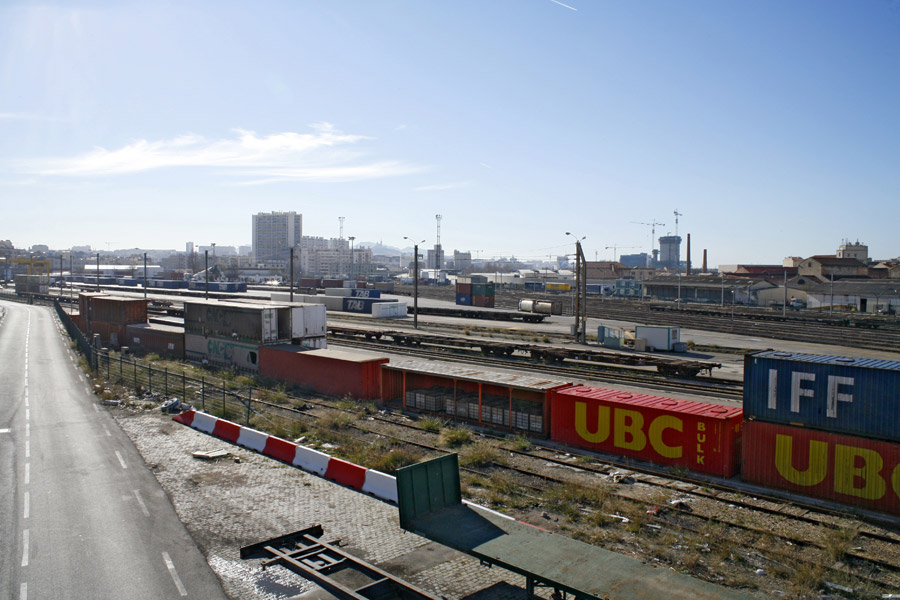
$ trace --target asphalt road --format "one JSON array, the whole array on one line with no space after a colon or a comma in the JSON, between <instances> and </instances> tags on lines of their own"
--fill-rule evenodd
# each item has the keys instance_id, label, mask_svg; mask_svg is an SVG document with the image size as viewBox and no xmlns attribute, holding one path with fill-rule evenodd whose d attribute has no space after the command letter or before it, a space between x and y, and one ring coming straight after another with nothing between
<instances>
[{"instance_id":1,"label":"asphalt road","mask_svg":"<svg viewBox=\"0 0 900 600\"><path fill-rule=\"evenodd\" d=\"M129 439L94 397L52 309L0 301L6 314L0 326L0 598L22 600L30 598L77 599L154 599L169 598L226 599L220 584L175 513L171 503Z\"/></svg>"}]
</instances>

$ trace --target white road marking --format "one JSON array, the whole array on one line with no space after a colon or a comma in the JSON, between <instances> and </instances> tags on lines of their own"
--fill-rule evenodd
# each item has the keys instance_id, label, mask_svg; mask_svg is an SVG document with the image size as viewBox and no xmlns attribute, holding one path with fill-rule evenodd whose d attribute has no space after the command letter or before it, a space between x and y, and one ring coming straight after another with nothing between
<instances>
[{"instance_id":1,"label":"white road marking","mask_svg":"<svg viewBox=\"0 0 900 600\"><path fill-rule=\"evenodd\" d=\"M8 429L0 429L0 433L9 433L10 429L6 428Z\"/></svg>"},{"instance_id":2,"label":"white road marking","mask_svg":"<svg viewBox=\"0 0 900 600\"><path fill-rule=\"evenodd\" d=\"M30 409L26 409L25 413L25 417L26 421L30 419Z\"/></svg>"},{"instance_id":3,"label":"white road marking","mask_svg":"<svg viewBox=\"0 0 900 600\"><path fill-rule=\"evenodd\" d=\"M26 491L24 494L24 514L23 518L28 519L30 515L30 493Z\"/></svg>"},{"instance_id":4,"label":"white road marking","mask_svg":"<svg viewBox=\"0 0 900 600\"><path fill-rule=\"evenodd\" d=\"M20 600L27 600L27 583L23 582L20 587Z\"/></svg>"},{"instance_id":5,"label":"white road marking","mask_svg":"<svg viewBox=\"0 0 900 600\"><path fill-rule=\"evenodd\" d=\"M127 466L124 459L119 451L115 451L115 453L123 469L127 469Z\"/></svg>"},{"instance_id":6,"label":"white road marking","mask_svg":"<svg viewBox=\"0 0 900 600\"><path fill-rule=\"evenodd\" d=\"M179 592L181 596L187 596L187 591L181 581L175 569L174 565L167 552L163 552L162 554L167 567Z\"/></svg>"},{"instance_id":7,"label":"white road marking","mask_svg":"<svg viewBox=\"0 0 900 600\"><path fill-rule=\"evenodd\" d=\"M103 426L103 430L104 430L106 436L111 437L111 434L106 427L107 426Z\"/></svg>"},{"instance_id":8,"label":"white road marking","mask_svg":"<svg viewBox=\"0 0 900 600\"><path fill-rule=\"evenodd\" d=\"M30 437L30 423L26 423L26 431L25 435L26 437Z\"/></svg>"},{"instance_id":9,"label":"white road marking","mask_svg":"<svg viewBox=\"0 0 900 600\"><path fill-rule=\"evenodd\" d=\"M134 490L134 494L138 502L145 517L151 517L148 509L140 494L140 490Z\"/></svg>"},{"instance_id":10,"label":"white road marking","mask_svg":"<svg viewBox=\"0 0 900 600\"><path fill-rule=\"evenodd\" d=\"M29 562L29 530L25 529L23 532L23 556L21 566L23 567L27 567Z\"/></svg>"},{"instance_id":11,"label":"white road marking","mask_svg":"<svg viewBox=\"0 0 900 600\"><path fill-rule=\"evenodd\" d=\"M30 457L30 441L26 439L25 446L25 457L28 458Z\"/></svg>"},{"instance_id":12,"label":"white road marking","mask_svg":"<svg viewBox=\"0 0 900 600\"><path fill-rule=\"evenodd\" d=\"M93 409L98 412L99 412L99 408L96 404L92 404Z\"/></svg>"},{"instance_id":13,"label":"white road marking","mask_svg":"<svg viewBox=\"0 0 900 600\"><path fill-rule=\"evenodd\" d=\"M30 483L30 463L26 463L25 465L24 484L27 485Z\"/></svg>"}]
</instances>

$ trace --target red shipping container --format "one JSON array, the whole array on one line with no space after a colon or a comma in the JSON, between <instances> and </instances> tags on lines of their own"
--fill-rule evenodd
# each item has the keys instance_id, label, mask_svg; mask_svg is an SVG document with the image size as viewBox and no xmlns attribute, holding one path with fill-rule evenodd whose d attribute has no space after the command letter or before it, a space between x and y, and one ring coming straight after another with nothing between
<instances>
[{"instance_id":1,"label":"red shipping container","mask_svg":"<svg viewBox=\"0 0 900 600\"><path fill-rule=\"evenodd\" d=\"M472 293L472 283L456 283L456 294L460 294L471 295Z\"/></svg>"},{"instance_id":2,"label":"red shipping container","mask_svg":"<svg viewBox=\"0 0 900 600\"><path fill-rule=\"evenodd\" d=\"M642 460L655 464L683 467L693 471L727 478L737 474L740 463L740 446L742 423L741 408L709 403L675 399L578 385L553 393L551 409L551 439L590 450Z\"/></svg>"},{"instance_id":3,"label":"red shipping container","mask_svg":"<svg viewBox=\"0 0 900 600\"><path fill-rule=\"evenodd\" d=\"M316 350L305 350L300 346L289 344L268 346L260 346L260 375L285 381L300 386L307 386L322 394L340 397L348 395L360 399L379 399L381 386L381 365L389 362L388 358L376 354L353 351L324 349Z\"/></svg>"},{"instance_id":4,"label":"red shipping container","mask_svg":"<svg viewBox=\"0 0 900 600\"><path fill-rule=\"evenodd\" d=\"M90 321L98 321L111 324L123 325L147 322L147 304L146 300L102 295L98 295L89 298L89 309L88 316Z\"/></svg>"},{"instance_id":5,"label":"red shipping container","mask_svg":"<svg viewBox=\"0 0 900 600\"><path fill-rule=\"evenodd\" d=\"M472 306L482 307L489 308L494 308L495 304L495 296L472 295Z\"/></svg>"},{"instance_id":6,"label":"red shipping container","mask_svg":"<svg viewBox=\"0 0 900 600\"><path fill-rule=\"evenodd\" d=\"M742 480L775 489L795 491L808 496L900 516L900 444L817 430L755 421L746 421L743 442Z\"/></svg>"}]
</instances>

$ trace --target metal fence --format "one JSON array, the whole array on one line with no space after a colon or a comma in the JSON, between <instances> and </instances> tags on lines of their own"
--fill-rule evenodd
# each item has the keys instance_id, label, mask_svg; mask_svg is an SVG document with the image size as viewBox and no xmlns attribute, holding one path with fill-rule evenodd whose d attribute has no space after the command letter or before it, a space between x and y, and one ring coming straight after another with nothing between
<instances>
[{"instance_id":1,"label":"metal fence","mask_svg":"<svg viewBox=\"0 0 900 600\"><path fill-rule=\"evenodd\" d=\"M132 356L113 355L106 349L93 349L97 374L111 384L115 384L130 388L140 395L146 394L178 399L204 411L235 422L242 417L249 425L252 409L254 387L234 388L224 379L203 376L199 379L187 376L184 371L170 372L168 367L160 368L154 367L151 362L138 360Z\"/></svg>"}]
</instances>

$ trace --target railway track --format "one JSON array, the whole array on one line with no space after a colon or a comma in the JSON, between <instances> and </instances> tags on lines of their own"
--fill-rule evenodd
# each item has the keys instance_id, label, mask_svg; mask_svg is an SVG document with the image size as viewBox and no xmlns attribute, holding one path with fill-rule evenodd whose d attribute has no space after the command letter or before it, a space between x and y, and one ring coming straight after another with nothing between
<instances>
[{"instance_id":1,"label":"railway track","mask_svg":"<svg viewBox=\"0 0 900 600\"><path fill-rule=\"evenodd\" d=\"M709 530L716 530L721 539L704 542L709 546L725 542L733 545L740 537L744 556L760 555L760 539L768 540L765 560L787 573L800 568L819 569L838 582L852 569L856 586L863 584L870 589L891 590L900 585L900 554L896 548L900 535L871 525L861 524L843 513L767 496L756 491L750 496L732 486L684 476L674 477L661 470L646 470L606 457L592 457L587 461L564 454L559 448L536 446L529 450L510 449L508 439L484 433L479 436L495 445L500 457L508 453L517 457L515 461L499 458L461 467L472 482L493 477L502 472L514 473L518 488L530 490L523 496L540 504L549 486L615 487L609 493L619 501L636 505L636 511L649 515L639 526L649 532L665 530L682 538L709 539ZM389 415L371 415L349 426L363 443L374 436L433 455L454 451L439 445L439 433ZM308 410L302 411L269 404L269 410L292 412L314 423L317 417ZM847 538L848 547L839 549L840 561L830 561L835 551L834 536ZM309 401L316 408L353 413L328 402ZM627 525L632 519L616 513L605 515L606 519ZM604 508L588 505L577 508L587 518ZM557 474L548 474L548 463L560 467ZM418 439L412 439L402 431L411 432Z\"/></svg>"},{"instance_id":2,"label":"railway track","mask_svg":"<svg viewBox=\"0 0 900 600\"><path fill-rule=\"evenodd\" d=\"M671 303L589 297L586 309L588 317L623 321L651 325L676 326L701 330L774 339L811 342L887 351L900 351L900 322L894 317L848 313L811 315L805 311L783 317L770 309L738 307L732 316L731 307L719 307L708 305L677 307ZM570 295L557 295L533 292L497 290L495 306L507 310L516 310L520 299L525 297L543 300L564 300L564 314L571 316L573 308ZM420 287L420 296L454 302L453 289L445 290L435 286ZM408 286L398 286L398 293L412 293Z\"/></svg>"},{"instance_id":3,"label":"railway track","mask_svg":"<svg viewBox=\"0 0 900 600\"><path fill-rule=\"evenodd\" d=\"M509 357L487 357L475 352L467 352L453 348L431 348L423 346L407 347L370 341L338 339L328 341L332 345L379 351L388 350L392 353L408 355L413 357L440 360L451 358L455 361L507 369L558 376L567 380L586 380L598 382L626 384L665 391L675 391L715 397L738 402L742 399L743 390L741 382L718 378L702 378L702 380L681 380L665 377L647 369L636 374L634 369L628 370L623 368L573 361L566 363L579 366L560 366L553 364L535 364L524 357L518 358L514 355Z\"/></svg>"}]
</instances>

